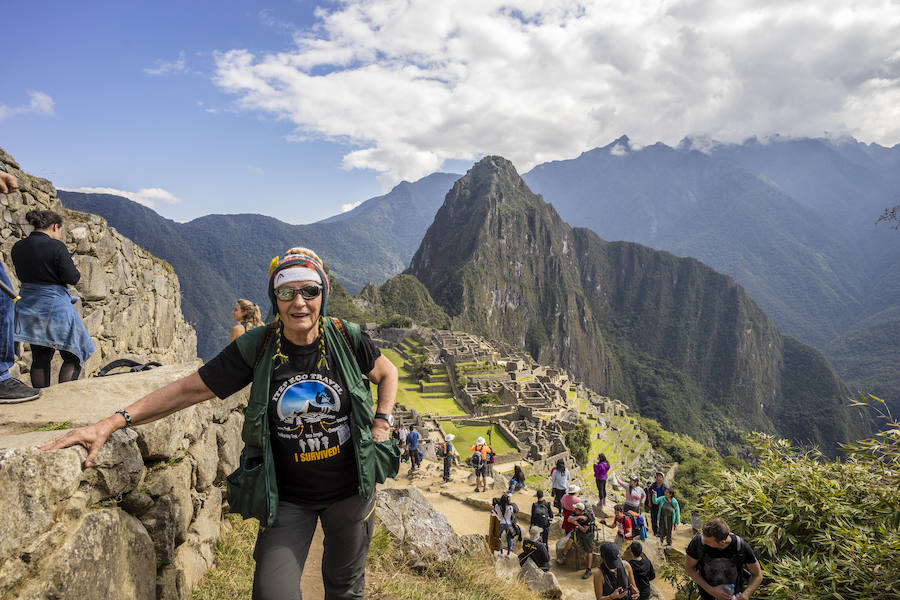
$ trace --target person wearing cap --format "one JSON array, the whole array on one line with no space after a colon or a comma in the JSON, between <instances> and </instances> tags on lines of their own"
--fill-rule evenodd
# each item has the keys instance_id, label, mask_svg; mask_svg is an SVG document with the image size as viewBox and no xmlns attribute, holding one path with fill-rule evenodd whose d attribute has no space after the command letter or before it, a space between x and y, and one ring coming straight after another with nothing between
<instances>
[{"instance_id":1,"label":"person wearing cap","mask_svg":"<svg viewBox=\"0 0 900 600\"><path fill-rule=\"evenodd\" d=\"M474 445L469 449L473 454L473 460L476 453L480 455L480 460L474 463L475 481L476 485L474 491L479 492L479 482L482 490L486 492L486 472L487 450L486 441L483 437L479 436L476 440Z\"/></svg>"},{"instance_id":2,"label":"person wearing cap","mask_svg":"<svg viewBox=\"0 0 900 600\"><path fill-rule=\"evenodd\" d=\"M566 534L570 533L574 527L568 519L572 514L574 510L574 506L582 500L577 496L580 491L580 487L574 484L572 484L567 488L566 493L562 498L560 502L563 510L561 527Z\"/></svg>"},{"instance_id":3,"label":"person wearing cap","mask_svg":"<svg viewBox=\"0 0 900 600\"><path fill-rule=\"evenodd\" d=\"M640 481L637 474L631 474L628 483L624 483L615 475L615 484L621 487L625 488L625 499L623 509L627 514L630 510L640 515L642 508L646 501L647 496L644 488L640 485Z\"/></svg>"},{"instance_id":4,"label":"person wearing cap","mask_svg":"<svg viewBox=\"0 0 900 600\"><path fill-rule=\"evenodd\" d=\"M593 555L593 538L595 519L591 511L587 511L584 503L579 501L574 505L572 514L566 519L572 526L569 536L561 556L557 558L557 562L561 564L565 562L566 556L574 543L578 543L586 555L586 569L581 578L586 579L591 576Z\"/></svg>"},{"instance_id":5,"label":"person wearing cap","mask_svg":"<svg viewBox=\"0 0 900 600\"><path fill-rule=\"evenodd\" d=\"M446 435L445 434L444 443L443 470L443 482L450 482L450 470L452 465L454 448L453 450L452 440L455 439L455 435L451 433Z\"/></svg>"},{"instance_id":6,"label":"person wearing cap","mask_svg":"<svg viewBox=\"0 0 900 600\"><path fill-rule=\"evenodd\" d=\"M383 356L356 324L326 317L330 286L320 258L306 248L293 248L271 262L267 289L276 322L246 332L193 374L154 391L125 408L92 425L75 429L39 447L46 451L80 444L89 450L85 465L90 467L110 433L126 426L147 423L216 396L224 399L252 382L242 434L244 445L239 468L228 477L228 498L231 511L261 522L254 553L256 559L252 595L255 600L300 599L300 578L318 520L325 534L322 570L326 598L355 599L364 596L365 561L373 527L375 484L396 475L399 465L399 448L389 434L398 381L397 369ZM373 412L373 400L363 374L378 387L378 408Z\"/></svg>"},{"instance_id":7,"label":"person wearing cap","mask_svg":"<svg viewBox=\"0 0 900 600\"><path fill-rule=\"evenodd\" d=\"M632 600L638 597L638 590L631 565L627 561L622 561L616 544L609 542L604 542L600 548L601 564L594 576L593 583L596 600Z\"/></svg>"},{"instance_id":8,"label":"person wearing cap","mask_svg":"<svg viewBox=\"0 0 900 600\"><path fill-rule=\"evenodd\" d=\"M522 551L518 556L520 566L523 566L527 560L532 560L538 567L544 571L549 571L551 567L549 554L546 542L542 542L542 528L538 526L532 526L529 531L529 537L522 541Z\"/></svg>"}]
</instances>

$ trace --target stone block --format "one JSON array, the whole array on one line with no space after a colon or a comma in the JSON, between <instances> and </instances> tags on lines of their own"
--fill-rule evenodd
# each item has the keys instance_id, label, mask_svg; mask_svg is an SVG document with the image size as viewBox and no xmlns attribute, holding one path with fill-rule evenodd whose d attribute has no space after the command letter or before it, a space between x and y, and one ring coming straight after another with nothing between
<instances>
[{"instance_id":1,"label":"stone block","mask_svg":"<svg viewBox=\"0 0 900 600\"><path fill-rule=\"evenodd\" d=\"M559 585L558 579L554 573L541 570L532 560L526 560L519 573L519 579L532 591L544 598L553 599L558 599L562 597L562 591Z\"/></svg>"},{"instance_id":2,"label":"stone block","mask_svg":"<svg viewBox=\"0 0 900 600\"><path fill-rule=\"evenodd\" d=\"M42 576L32 579L15 593L15 597L24 600L44 600L48 598L59 600L80 600L84 598L125 598L137 600L155 600L156 564L151 539L138 520L119 509L107 509L88 513L75 526L67 537L58 541L57 551L43 560L36 568Z\"/></svg>"},{"instance_id":3,"label":"stone block","mask_svg":"<svg viewBox=\"0 0 900 600\"><path fill-rule=\"evenodd\" d=\"M6 558L51 528L58 515L63 511L66 501L74 495L82 480L82 462L87 453L80 448L45 453L35 449L11 450L0 450L0 504L3 508L4 518L0 520L0 563L5 563Z\"/></svg>"},{"instance_id":4,"label":"stone block","mask_svg":"<svg viewBox=\"0 0 900 600\"><path fill-rule=\"evenodd\" d=\"M92 467L86 470L84 474L84 480L91 485L91 502L97 502L113 497L120 497L135 489L142 480L144 473L144 462L136 441L137 435L133 429L122 429L113 433L101 449Z\"/></svg>"},{"instance_id":5,"label":"stone block","mask_svg":"<svg viewBox=\"0 0 900 600\"><path fill-rule=\"evenodd\" d=\"M181 506L170 493L157 499L153 506L140 517L141 522L152 540L157 563L161 565L168 565L174 561L175 555L176 539L183 541L187 531L183 530L179 531L179 525L182 521Z\"/></svg>"},{"instance_id":6,"label":"stone block","mask_svg":"<svg viewBox=\"0 0 900 600\"><path fill-rule=\"evenodd\" d=\"M392 536L400 542L406 559L412 565L425 565L429 560L444 562L450 560L452 552L461 550L459 536L454 532L447 519L442 513L436 511L416 487L400 489L383 489L376 492L376 514L383 525Z\"/></svg>"}]
</instances>

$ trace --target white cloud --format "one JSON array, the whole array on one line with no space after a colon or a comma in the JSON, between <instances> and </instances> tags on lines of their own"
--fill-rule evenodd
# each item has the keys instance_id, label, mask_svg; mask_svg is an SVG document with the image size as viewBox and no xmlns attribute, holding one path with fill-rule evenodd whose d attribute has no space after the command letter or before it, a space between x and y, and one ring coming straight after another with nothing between
<instances>
[{"instance_id":1,"label":"white cloud","mask_svg":"<svg viewBox=\"0 0 900 600\"><path fill-rule=\"evenodd\" d=\"M11 107L4 105L0 105L0 121L16 115L30 114L52 116L54 113L54 101L49 95L38 91L27 91L28 95L30 99L29 104L16 107Z\"/></svg>"},{"instance_id":2,"label":"white cloud","mask_svg":"<svg viewBox=\"0 0 900 600\"><path fill-rule=\"evenodd\" d=\"M188 72L185 56L185 52L181 51L177 60L173 61L166 61L159 59L155 60L156 66L152 68L145 68L144 72L150 75L159 76L166 75L179 74Z\"/></svg>"},{"instance_id":3,"label":"white cloud","mask_svg":"<svg viewBox=\"0 0 900 600\"><path fill-rule=\"evenodd\" d=\"M345 203L341 205L340 210L341 213L345 213L350 211L362 204L363 200L351 203Z\"/></svg>"},{"instance_id":4,"label":"white cloud","mask_svg":"<svg viewBox=\"0 0 900 600\"><path fill-rule=\"evenodd\" d=\"M244 49L217 53L215 83L237 98L237 108L265 113L293 124L289 140L330 139L352 146L343 161L346 168L375 168L386 187L402 179L412 180L437 169L448 159L472 160L484 154L503 154L523 171L540 162L572 156L628 133L634 147L658 141L674 144L686 136L705 136L726 142L777 133L792 135L850 134L862 140L892 144L900 141L900 3L889 0L863 0L834 2L745 0L739 4L683 0L658 0L654 3L557 0L341 0L318 9L316 25L294 35L294 46L279 53L256 55Z\"/></svg>"},{"instance_id":5,"label":"white cloud","mask_svg":"<svg viewBox=\"0 0 900 600\"><path fill-rule=\"evenodd\" d=\"M172 205L180 203L181 199L164 189L160 188L145 188L141 189L136 192L131 192L114 188L106 187L82 187L78 188L68 189L66 191L89 193L106 194L124 197L142 205L152 208L160 201Z\"/></svg>"}]
</instances>

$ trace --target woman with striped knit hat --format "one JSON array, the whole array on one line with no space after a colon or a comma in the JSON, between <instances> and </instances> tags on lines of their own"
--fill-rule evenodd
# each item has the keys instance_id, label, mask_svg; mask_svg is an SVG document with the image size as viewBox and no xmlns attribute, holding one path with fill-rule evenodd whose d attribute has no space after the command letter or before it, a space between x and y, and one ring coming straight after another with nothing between
<instances>
[{"instance_id":1,"label":"woman with striped knit hat","mask_svg":"<svg viewBox=\"0 0 900 600\"><path fill-rule=\"evenodd\" d=\"M145 423L214 396L225 398L252 382L242 435L245 445L239 469L229 477L228 499L232 512L259 519L262 526L255 549L254 599L299 598L299 578L318 519L326 536L322 565L327 598L363 598L365 561L371 534L375 484L395 475L399 466L399 448L389 434L398 379L397 370L356 324L326 317L329 283L320 257L306 248L293 248L271 262L267 290L276 322L241 335L196 373L154 392L99 423L72 431L42 446L46 451L81 443L89 452L85 465L89 466L112 431L132 424ZM377 412L364 375L379 388Z\"/></svg>"}]
</instances>

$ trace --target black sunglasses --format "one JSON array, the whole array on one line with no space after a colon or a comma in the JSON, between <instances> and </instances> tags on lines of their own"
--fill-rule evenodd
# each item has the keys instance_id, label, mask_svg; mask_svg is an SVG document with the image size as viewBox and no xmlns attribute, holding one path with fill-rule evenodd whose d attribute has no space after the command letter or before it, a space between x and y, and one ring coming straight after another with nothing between
<instances>
[{"instance_id":1,"label":"black sunglasses","mask_svg":"<svg viewBox=\"0 0 900 600\"><path fill-rule=\"evenodd\" d=\"M290 287L281 287L276 290L275 293L276 298L281 301L288 302L292 301L298 294L305 300L311 300L319 296L322 291L322 286L309 284L298 288Z\"/></svg>"}]
</instances>

